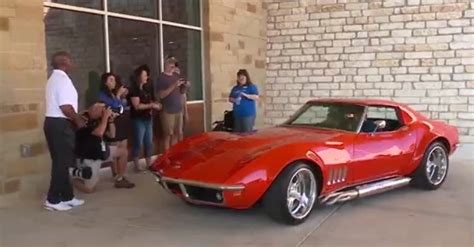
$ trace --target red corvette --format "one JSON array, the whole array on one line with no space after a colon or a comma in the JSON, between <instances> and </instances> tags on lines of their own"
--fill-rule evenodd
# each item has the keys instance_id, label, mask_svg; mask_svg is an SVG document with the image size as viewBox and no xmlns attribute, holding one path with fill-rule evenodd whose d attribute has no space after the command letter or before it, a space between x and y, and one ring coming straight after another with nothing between
<instances>
[{"instance_id":1,"label":"red corvette","mask_svg":"<svg viewBox=\"0 0 474 247\"><path fill-rule=\"evenodd\" d=\"M455 151L459 142L457 129L442 122L430 120L405 105L383 100L353 100L330 99L309 101L286 122L278 126L259 130L248 134L238 134L223 132L211 132L191 137L177 144L157 159L151 168L159 183L168 191L193 204L204 204L239 209L246 209L261 201L271 217L284 223L295 224L303 222L308 216L316 203L329 205L386 191L410 184L423 189L432 190L439 188L445 180L448 172L449 156Z\"/></svg>"}]
</instances>

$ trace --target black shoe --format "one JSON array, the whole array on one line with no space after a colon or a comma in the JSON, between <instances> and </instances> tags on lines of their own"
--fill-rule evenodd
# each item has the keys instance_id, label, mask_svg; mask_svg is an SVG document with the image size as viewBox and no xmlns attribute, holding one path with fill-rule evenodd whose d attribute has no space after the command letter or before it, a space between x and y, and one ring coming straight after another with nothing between
<instances>
[{"instance_id":1,"label":"black shoe","mask_svg":"<svg viewBox=\"0 0 474 247\"><path fill-rule=\"evenodd\" d=\"M123 178L119 180L115 180L115 185L114 183L115 188L128 188L126 189L134 188L135 186L135 184L130 182L125 178Z\"/></svg>"}]
</instances>

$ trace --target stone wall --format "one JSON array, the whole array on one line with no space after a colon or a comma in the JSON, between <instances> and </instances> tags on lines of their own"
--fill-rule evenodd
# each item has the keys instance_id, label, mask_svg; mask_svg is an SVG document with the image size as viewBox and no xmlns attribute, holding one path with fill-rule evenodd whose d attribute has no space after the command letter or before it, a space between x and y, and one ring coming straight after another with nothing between
<instances>
[{"instance_id":1,"label":"stone wall","mask_svg":"<svg viewBox=\"0 0 474 247\"><path fill-rule=\"evenodd\" d=\"M267 28L268 42L267 49L266 124L276 124L286 119L297 108L309 99L323 97L355 97L386 98L409 104L431 118L445 120L454 125L458 126L463 142L474 142L474 12L472 0L389 0L385 1L367 0L293 0L284 1L267 0L268 15Z\"/></svg>"},{"instance_id":2,"label":"stone wall","mask_svg":"<svg viewBox=\"0 0 474 247\"><path fill-rule=\"evenodd\" d=\"M240 1L218 0L209 0L206 7L206 20L204 21L206 54L205 55L209 68L208 69L206 97L208 104L208 119L214 120L223 120L223 111L233 108L228 101L229 92L236 82L236 74L239 69L248 69L253 82L255 82L261 92L262 98L258 105L257 126L263 125L265 72L266 32L266 10L263 1L257 0L244 0Z\"/></svg>"},{"instance_id":3,"label":"stone wall","mask_svg":"<svg viewBox=\"0 0 474 247\"><path fill-rule=\"evenodd\" d=\"M0 1L0 206L4 202L13 200L2 200L6 198L17 197L20 192L29 187L31 191L39 191L43 188L37 188L38 182L32 182L39 178L43 179L47 176L34 176L48 170L49 165L47 152L42 131L42 126L44 107L44 87L46 80L45 47L44 37L43 10L41 1L33 0L13 0L11 1ZM31 146L31 156L27 158L20 158L20 144L26 144Z\"/></svg>"}]
</instances>

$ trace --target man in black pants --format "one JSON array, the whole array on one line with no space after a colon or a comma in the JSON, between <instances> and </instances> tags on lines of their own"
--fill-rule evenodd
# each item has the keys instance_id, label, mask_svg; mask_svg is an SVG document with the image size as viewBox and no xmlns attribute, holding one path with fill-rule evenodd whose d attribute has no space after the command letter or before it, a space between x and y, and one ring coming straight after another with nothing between
<instances>
[{"instance_id":1,"label":"man in black pants","mask_svg":"<svg viewBox=\"0 0 474 247\"><path fill-rule=\"evenodd\" d=\"M54 69L48 80L45 91L46 103L46 110L44 126L44 131L48 145L52 161L51 181L46 201L45 200L44 207L49 210L64 211L69 210L73 207L81 205L85 202L75 198L72 186L69 177L69 167L75 164L74 146L75 142L75 136L74 127L79 128L85 126L85 121L81 116L77 114L78 96L77 92L72 82L67 73L72 68L72 60L70 55L66 52L58 52L53 55L51 64Z\"/></svg>"}]
</instances>

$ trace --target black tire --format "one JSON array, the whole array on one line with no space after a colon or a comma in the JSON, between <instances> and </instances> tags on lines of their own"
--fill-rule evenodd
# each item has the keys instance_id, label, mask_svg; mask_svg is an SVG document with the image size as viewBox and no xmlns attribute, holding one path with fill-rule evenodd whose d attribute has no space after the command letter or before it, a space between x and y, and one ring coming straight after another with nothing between
<instances>
[{"instance_id":1,"label":"black tire","mask_svg":"<svg viewBox=\"0 0 474 247\"><path fill-rule=\"evenodd\" d=\"M434 142L428 147L420 164L413 174L411 184L415 187L426 190L435 190L439 188L444 182L447 176L449 169L449 154L446 147L443 143L439 142ZM428 162L429 156L435 149L444 152L446 159L446 169L445 174L441 181L435 184L430 181L427 169Z\"/></svg>"},{"instance_id":2,"label":"black tire","mask_svg":"<svg viewBox=\"0 0 474 247\"><path fill-rule=\"evenodd\" d=\"M314 173L314 171L310 165L303 163L299 162L289 166L285 168L282 172L275 180L265 194L262 203L268 215L275 220L279 222L291 225L296 225L301 223L305 221L310 214L316 204L318 193L318 184L317 177ZM309 211L304 218L296 218L292 216L288 208L287 203L287 192L290 180L296 172L302 169L310 170L313 176L315 184L314 196L314 200L310 207Z\"/></svg>"}]
</instances>

